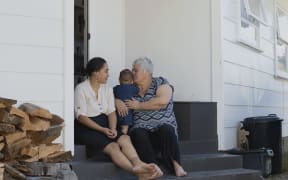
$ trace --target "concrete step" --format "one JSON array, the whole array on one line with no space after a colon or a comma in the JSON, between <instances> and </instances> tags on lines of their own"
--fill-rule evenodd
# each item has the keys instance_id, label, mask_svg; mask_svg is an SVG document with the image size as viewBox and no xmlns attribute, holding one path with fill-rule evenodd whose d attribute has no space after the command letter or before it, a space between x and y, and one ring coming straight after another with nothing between
<instances>
[{"instance_id":1,"label":"concrete step","mask_svg":"<svg viewBox=\"0 0 288 180\"><path fill-rule=\"evenodd\" d=\"M78 162L72 162L72 167L74 171L75 171L77 175L79 180L91 180L89 179L98 180L137 180L137 177L122 170L117 167L113 164L108 162L103 162L99 163L95 162L85 162L85 164ZM161 176L160 180L170 179L169 180L185 179L190 180L244 180L242 179L249 180L263 180L263 179L259 171L240 168L234 169L217 170L211 171L196 171L188 172L188 175L184 177L178 178L171 174L165 174L162 178Z\"/></svg>"},{"instance_id":2,"label":"concrete step","mask_svg":"<svg viewBox=\"0 0 288 180\"><path fill-rule=\"evenodd\" d=\"M207 171L218 170L227 169L242 168L243 166L242 161L242 157L238 155L232 155L220 153L216 153L218 154L190 154L192 155L187 154L181 155L181 162L186 171L192 172L195 171Z\"/></svg>"},{"instance_id":3,"label":"concrete step","mask_svg":"<svg viewBox=\"0 0 288 180\"><path fill-rule=\"evenodd\" d=\"M182 164L186 171L190 173L194 177L195 174L192 172L212 172L217 170L221 170L238 169L242 167L242 160L241 156L235 155L222 154L209 154L187 155L182 155L181 158ZM73 169L77 175L79 179L89 179L89 177L94 177L96 176L103 179L108 179L120 177L124 179L136 178L129 173L124 171L114 165L111 161L99 161L91 159L87 159L81 161L77 160L77 161L74 160L71 164ZM166 174L169 172L162 167L161 167ZM174 176L170 176L174 178ZM201 173L204 174L206 173Z\"/></svg>"},{"instance_id":4,"label":"concrete step","mask_svg":"<svg viewBox=\"0 0 288 180\"><path fill-rule=\"evenodd\" d=\"M187 176L179 178L169 175L171 176L164 176L161 178L159 179L171 180L183 179L188 180L245 180L262 180L264 179L261 175L259 171L254 170L250 170L241 168L236 168L238 169L221 170L209 171L203 171L189 172Z\"/></svg>"}]
</instances>

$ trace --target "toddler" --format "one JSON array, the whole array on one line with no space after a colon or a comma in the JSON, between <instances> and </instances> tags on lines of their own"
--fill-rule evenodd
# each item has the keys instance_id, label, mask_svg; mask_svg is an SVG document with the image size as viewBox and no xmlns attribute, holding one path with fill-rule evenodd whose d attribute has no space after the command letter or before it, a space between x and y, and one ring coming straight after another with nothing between
<instances>
[{"instance_id":1,"label":"toddler","mask_svg":"<svg viewBox=\"0 0 288 180\"><path fill-rule=\"evenodd\" d=\"M113 89L114 94L115 98L122 100L122 101L129 100L135 95L138 94L139 90L138 87L133 84L133 74L129 69L125 69L120 72L119 81L120 85L115 86ZM121 130L125 135L126 133L127 135L129 126L132 125L133 119L132 114L132 110L129 110L127 116L121 117L120 117L117 112L117 118L120 122Z\"/></svg>"}]
</instances>

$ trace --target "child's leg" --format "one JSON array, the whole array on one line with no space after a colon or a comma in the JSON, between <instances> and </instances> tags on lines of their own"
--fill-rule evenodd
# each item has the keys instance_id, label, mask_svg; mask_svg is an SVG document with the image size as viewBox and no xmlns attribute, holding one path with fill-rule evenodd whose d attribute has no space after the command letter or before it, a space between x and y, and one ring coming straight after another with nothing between
<instances>
[{"instance_id":1,"label":"child's leg","mask_svg":"<svg viewBox=\"0 0 288 180\"><path fill-rule=\"evenodd\" d=\"M121 125L121 131L123 134L127 134L128 132L128 127L130 126L126 125Z\"/></svg>"}]
</instances>

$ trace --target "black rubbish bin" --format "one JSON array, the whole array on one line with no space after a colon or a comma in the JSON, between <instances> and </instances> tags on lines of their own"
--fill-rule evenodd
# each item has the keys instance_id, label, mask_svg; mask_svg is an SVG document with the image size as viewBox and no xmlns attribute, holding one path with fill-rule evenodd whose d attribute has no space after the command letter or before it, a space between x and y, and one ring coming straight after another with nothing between
<instances>
[{"instance_id":1,"label":"black rubbish bin","mask_svg":"<svg viewBox=\"0 0 288 180\"><path fill-rule=\"evenodd\" d=\"M273 150L274 154L273 158L272 159L272 174L280 173L281 172L282 164L282 122L283 120L278 117L274 114L270 114L267 116L262 116L245 118L243 122L243 128L249 132L248 138L250 150L262 148L269 148Z\"/></svg>"}]
</instances>

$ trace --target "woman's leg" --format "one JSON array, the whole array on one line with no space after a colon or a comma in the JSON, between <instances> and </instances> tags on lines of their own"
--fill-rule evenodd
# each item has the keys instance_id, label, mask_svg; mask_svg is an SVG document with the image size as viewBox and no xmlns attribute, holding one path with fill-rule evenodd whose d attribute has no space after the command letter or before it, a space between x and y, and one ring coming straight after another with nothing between
<instances>
[{"instance_id":1,"label":"woman's leg","mask_svg":"<svg viewBox=\"0 0 288 180\"><path fill-rule=\"evenodd\" d=\"M104 153L105 153L109 155L114 163L121 168L130 172L134 172L132 170L133 167L131 163L121 151L121 150L118 144L114 142L111 143L105 146L104 151L103 149Z\"/></svg>"},{"instance_id":2,"label":"woman's leg","mask_svg":"<svg viewBox=\"0 0 288 180\"><path fill-rule=\"evenodd\" d=\"M157 140L159 142L156 144L160 145L161 154L164 161L169 168L174 170L176 176L184 176L187 174L184 170L180 164L180 154L178 140L173 127L167 124L165 124L160 127L158 131L153 134Z\"/></svg>"},{"instance_id":3,"label":"woman's leg","mask_svg":"<svg viewBox=\"0 0 288 180\"><path fill-rule=\"evenodd\" d=\"M142 128L137 128L132 131L130 135L131 138L134 146L141 160L147 163L156 163L156 155L152 144L151 144L149 132L146 130Z\"/></svg>"},{"instance_id":4,"label":"woman's leg","mask_svg":"<svg viewBox=\"0 0 288 180\"><path fill-rule=\"evenodd\" d=\"M148 173L152 171L153 173L152 178L156 178L162 176L163 174L163 173L159 167L155 164L154 163L148 164L147 164L140 160L140 159L134 147L131 142L130 137L127 135L122 135L117 141L123 153L128 159L132 163L133 169L132 169L134 173L139 174Z\"/></svg>"}]
</instances>

